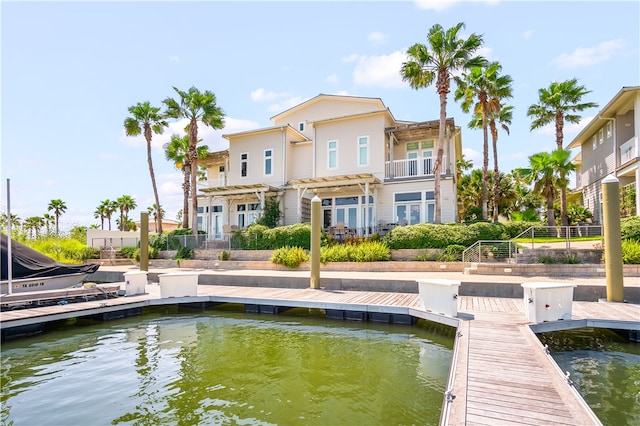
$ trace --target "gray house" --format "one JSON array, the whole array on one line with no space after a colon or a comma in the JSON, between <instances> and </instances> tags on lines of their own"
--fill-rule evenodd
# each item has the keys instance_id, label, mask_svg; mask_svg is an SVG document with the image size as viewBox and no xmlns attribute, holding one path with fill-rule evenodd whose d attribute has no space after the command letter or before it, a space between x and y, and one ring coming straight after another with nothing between
<instances>
[{"instance_id":1,"label":"gray house","mask_svg":"<svg viewBox=\"0 0 640 426\"><path fill-rule=\"evenodd\" d=\"M602 204L601 183L603 178L612 174L620 180L621 217L634 216L640 212L640 198L637 192L640 180L640 149L639 145L640 119L640 85L622 88L576 137L571 142L566 148L571 149L580 148L580 152L576 157L576 191L582 192L583 205L593 213L593 222L602 224Z\"/></svg>"}]
</instances>

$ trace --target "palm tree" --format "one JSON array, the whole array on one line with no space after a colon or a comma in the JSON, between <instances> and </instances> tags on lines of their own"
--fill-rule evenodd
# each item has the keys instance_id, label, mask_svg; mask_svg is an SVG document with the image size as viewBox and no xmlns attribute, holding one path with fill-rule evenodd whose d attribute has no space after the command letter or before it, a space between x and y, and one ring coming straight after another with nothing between
<instances>
[{"instance_id":1,"label":"palm tree","mask_svg":"<svg viewBox=\"0 0 640 426\"><path fill-rule=\"evenodd\" d=\"M158 223L161 222L164 217L166 212L162 208L158 208L157 204L153 204L153 205L147 208L149 214L153 217L156 231L160 228L159 227Z\"/></svg>"},{"instance_id":2,"label":"palm tree","mask_svg":"<svg viewBox=\"0 0 640 426\"><path fill-rule=\"evenodd\" d=\"M458 34L464 27L464 23L460 23L445 31L440 24L436 24L431 27L427 36L428 45L417 43L410 47L407 52L409 61L403 63L400 71L403 81L407 81L413 89L427 88L435 81L440 101L439 133L436 148L437 153L433 171L435 177L434 186L435 203L434 222L441 224L440 180L440 170L444 152L443 148L445 132L447 95L450 91L451 74L457 70L484 65L484 58L472 56L482 45L482 36L472 34L466 39L459 39Z\"/></svg>"},{"instance_id":3,"label":"palm tree","mask_svg":"<svg viewBox=\"0 0 640 426\"><path fill-rule=\"evenodd\" d=\"M128 195L123 195L116 200L117 205L120 212L120 230L123 231L128 230L129 226L128 227L129 221L128 212L136 208L137 206L135 199Z\"/></svg>"},{"instance_id":4,"label":"palm tree","mask_svg":"<svg viewBox=\"0 0 640 426\"><path fill-rule=\"evenodd\" d=\"M165 157L168 161L172 161L177 169L182 171L183 175L183 182L182 186L183 192L183 207L182 211L187 213L181 215L184 229L189 228L189 202L189 194L191 170L191 162L188 155L189 145L189 135L181 137L177 135L172 135L171 140L165 147ZM198 159L201 160L206 157L208 150L208 146L204 145L199 145L196 150ZM201 139L197 142L200 143Z\"/></svg>"},{"instance_id":5,"label":"palm tree","mask_svg":"<svg viewBox=\"0 0 640 426\"><path fill-rule=\"evenodd\" d=\"M494 175L500 177L496 180L494 180L493 195L493 202L494 210L493 221L498 222L498 215L495 213L498 211L497 207L499 203L499 189L501 176L499 170L497 145L498 137L498 129L496 123L497 121L508 136L509 132L509 125L511 124L513 115L513 106L504 106L500 103L497 104L498 109L490 112L489 117L489 126L492 137L492 142L494 161Z\"/></svg>"},{"instance_id":6,"label":"palm tree","mask_svg":"<svg viewBox=\"0 0 640 426\"><path fill-rule=\"evenodd\" d=\"M560 82L552 82L548 88L542 88L538 90L539 98L539 103L531 105L528 109L527 115L533 119L530 129L533 130L544 126L551 123L555 123L555 134L557 149L563 149L563 131L565 122L579 124L581 116L575 113L591 108L596 108L599 104L592 102L581 102L583 96L591 92L584 87L578 85L578 81L576 78ZM568 226L568 219L565 212L562 216L562 226ZM561 188L561 198L566 199L566 188Z\"/></svg>"},{"instance_id":7,"label":"palm tree","mask_svg":"<svg viewBox=\"0 0 640 426\"><path fill-rule=\"evenodd\" d=\"M500 110L500 99L511 97L512 93L511 85L512 81L511 77L507 75L503 76L499 74L502 68L498 62L492 62L483 66L473 67L467 72L463 72L461 76L454 78L458 86L454 96L456 101L461 101L462 110L468 113L472 108L474 115L468 127L473 128L482 128L483 134L483 147L482 212L483 221L487 219L488 205L488 174L489 152L488 137L489 115L493 112ZM499 171L493 171L499 176Z\"/></svg>"},{"instance_id":8,"label":"palm tree","mask_svg":"<svg viewBox=\"0 0 640 426\"><path fill-rule=\"evenodd\" d=\"M20 227L21 223L21 219L15 214L11 214L11 223L12 233ZM3 231L8 229L9 222L8 220L8 216L6 213L2 213L1 215L0 213L0 227Z\"/></svg>"},{"instance_id":9,"label":"palm tree","mask_svg":"<svg viewBox=\"0 0 640 426\"><path fill-rule=\"evenodd\" d=\"M551 155L545 151L529 156L529 167L516 169L514 173L526 183L531 185L532 183L534 192L539 194L546 200L547 218L549 226L556 226L555 214L553 205L554 201L557 196L557 192L555 186L555 169Z\"/></svg>"},{"instance_id":10,"label":"palm tree","mask_svg":"<svg viewBox=\"0 0 640 426\"><path fill-rule=\"evenodd\" d=\"M60 235L59 234L59 219L60 215L66 211L67 207L63 201L59 199L54 199L49 202L48 209L49 211L53 210L55 216L56 236Z\"/></svg>"},{"instance_id":11,"label":"palm tree","mask_svg":"<svg viewBox=\"0 0 640 426\"><path fill-rule=\"evenodd\" d=\"M96 209L94 212L94 218L98 219L98 217L101 221L101 229L104 230L104 221L106 217L106 207L102 202Z\"/></svg>"},{"instance_id":12,"label":"palm tree","mask_svg":"<svg viewBox=\"0 0 640 426\"><path fill-rule=\"evenodd\" d=\"M46 227L46 231L48 235L51 234L51 225L55 223L55 217L52 215L48 213L44 213L42 217L44 222L44 226Z\"/></svg>"},{"instance_id":13,"label":"palm tree","mask_svg":"<svg viewBox=\"0 0 640 426\"><path fill-rule=\"evenodd\" d=\"M200 121L205 125L217 129L223 128L224 124L223 120L224 114L221 108L217 106L215 94L209 91L201 92L196 88L192 86L186 93L174 87L173 88L179 97L179 102L172 98L166 98L163 102L166 106L166 115L171 118L178 119L184 118L188 120L189 147L187 155L191 164L190 176L191 208L191 216L192 232L194 236L198 234L197 223L197 166L198 158L197 153L198 131L198 121Z\"/></svg>"},{"instance_id":14,"label":"palm tree","mask_svg":"<svg viewBox=\"0 0 640 426\"><path fill-rule=\"evenodd\" d=\"M23 226L29 232L30 238L33 238L34 232L35 230L35 239L39 238L40 229L44 226L44 219L39 216L33 216L25 219Z\"/></svg>"},{"instance_id":15,"label":"palm tree","mask_svg":"<svg viewBox=\"0 0 640 426\"><path fill-rule=\"evenodd\" d=\"M556 149L551 154L551 159L556 175L556 185L560 190L561 196L560 200L561 210L561 221L563 226L569 226L569 219L566 192L569 182L569 177L570 173L576 170L576 165L571 160L572 151L561 149Z\"/></svg>"},{"instance_id":16,"label":"palm tree","mask_svg":"<svg viewBox=\"0 0 640 426\"><path fill-rule=\"evenodd\" d=\"M152 133L161 134L168 123L164 119L160 112L160 108L151 106L148 101L143 103L138 103L134 106L129 107L128 111L132 115L126 118L124 122L125 132L127 136L137 136L143 133L146 141L147 149L147 157L149 169L156 205L161 206L158 193L153 166L151 152L151 147ZM162 235L162 223L161 220L156 231Z\"/></svg>"}]
</instances>

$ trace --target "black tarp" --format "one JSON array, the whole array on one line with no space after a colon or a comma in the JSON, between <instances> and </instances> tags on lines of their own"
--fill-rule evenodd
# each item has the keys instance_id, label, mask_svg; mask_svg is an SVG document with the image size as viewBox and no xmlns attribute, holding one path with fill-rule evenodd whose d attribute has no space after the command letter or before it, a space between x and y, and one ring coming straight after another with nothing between
<instances>
[{"instance_id":1,"label":"black tarp","mask_svg":"<svg viewBox=\"0 0 640 426\"><path fill-rule=\"evenodd\" d=\"M89 274L95 272L99 268L99 264L68 264L60 263L22 244L12 240L11 242L12 268L12 279L33 278L48 277L79 273L84 273ZM0 280L4 281L8 280L8 237L4 234L0 234L1 255L0 260L1 277Z\"/></svg>"}]
</instances>

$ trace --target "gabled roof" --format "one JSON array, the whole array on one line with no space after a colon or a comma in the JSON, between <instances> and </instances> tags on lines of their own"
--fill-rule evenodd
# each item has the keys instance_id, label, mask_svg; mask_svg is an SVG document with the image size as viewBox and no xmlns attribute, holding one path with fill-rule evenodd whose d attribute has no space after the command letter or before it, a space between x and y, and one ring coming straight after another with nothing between
<instances>
[{"instance_id":1,"label":"gabled roof","mask_svg":"<svg viewBox=\"0 0 640 426\"><path fill-rule=\"evenodd\" d=\"M315 124L319 124L343 120L347 120L357 118L362 118L368 116L380 114L385 113L383 114L388 114L391 119L395 122L395 120L393 116L388 108L384 109L371 111L341 116L335 117L326 118L313 121L309 122L315 125Z\"/></svg>"},{"instance_id":2,"label":"gabled roof","mask_svg":"<svg viewBox=\"0 0 640 426\"><path fill-rule=\"evenodd\" d=\"M263 128L246 131L230 134L226 134L222 135L224 138L229 140L234 137L243 136L255 135L273 132L280 131L284 130L291 133L301 141L306 141L309 139L297 130L289 125L284 126L274 126L266 128Z\"/></svg>"},{"instance_id":3,"label":"gabled roof","mask_svg":"<svg viewBox=\"0 0 640 426\"><path fill-rule=\"evenodd\" d=\"M376 107L376 109L387 109L381 99L382 98L363 97L339 95L319 94L319 95L299 104L271 117L271 121L275 121L281 119L301 109L320 101L329 99L334 100L352 101L357 101L370 103Z\"/></svg>"},{"instance_id":4,"label":"gabled roof","mask_svg":"<svg viewBox=\"0 0 640 426\"><path fill-rule=\"evenodd\" d=\"M640 86L628 86L621 89L582 130L571 142L567 147L567 149L578 148L594 133L602 126L602 118L612 118L616 115L627 113L625 109L633 104L632 100L640 90Z\"/></svg>"}]
</instances>

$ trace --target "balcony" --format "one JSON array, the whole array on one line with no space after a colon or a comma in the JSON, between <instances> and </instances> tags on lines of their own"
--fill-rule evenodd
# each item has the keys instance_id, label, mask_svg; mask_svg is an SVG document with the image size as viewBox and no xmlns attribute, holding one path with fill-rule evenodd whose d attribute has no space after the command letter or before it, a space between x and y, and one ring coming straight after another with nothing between
<instances>
[{"instance_id":1,"label":"balcony","mask_svg":"<svg viewBox=\"0 0 640 426\"><path fill-rule=\"evenodd\" d=\"M629 162L635 160L637 157L638 148L637 146L638 142L638 138L639 137L635 136L630 139L621 145L619 149L620 153L620 165L624 165Z\"/></svg>"},{"instance_id":2,"label":"balcony","mask_svg":"<svg viewBox=\"0 0 640 426\"><path fill-rule=\"evenodd\" d=\"M419 178L429 176L433 176L433 167L435 160L433 157L419 157L415 158L390 161L385 162L385 179L396 179ZM443 164L446 164L446 155L443 158Z\"/></svg>"}]
</instances>

